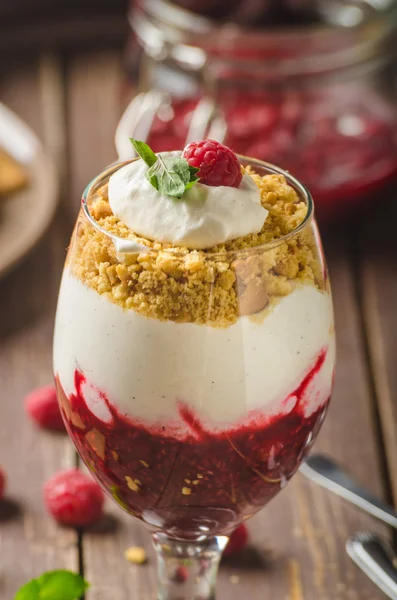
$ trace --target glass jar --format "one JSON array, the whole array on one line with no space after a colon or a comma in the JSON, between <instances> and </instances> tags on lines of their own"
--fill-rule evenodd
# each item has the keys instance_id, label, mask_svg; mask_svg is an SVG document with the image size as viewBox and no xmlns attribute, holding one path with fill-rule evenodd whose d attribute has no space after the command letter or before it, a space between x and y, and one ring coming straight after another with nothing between
<instances>
[{"instance_id":1,"label":"glass jar","mask_svg":"<svg viewBox=\"0 0 397 600\"><path fill-rule=\"evenodd\" d=\"M170 100L165 102L151 125L147 140L155 151L184 147L194 109L202 96L213 99L226 125L225 143L241 154L256 157L279 165L301 179L315 196L320 217L339 215L393 180L397 174L397 111L393 43L397 20L395 0L384 0L370 5L371 0L354 2L337 11L335 6L341 3L334 0L328 4L328 24L271 29L244 29L236 24L223 24L198 15L163 0L135 0L130 17L130 22L141 49L139 64L139 90L160 89L168 92Z\"/></svg>"}]
</instances>

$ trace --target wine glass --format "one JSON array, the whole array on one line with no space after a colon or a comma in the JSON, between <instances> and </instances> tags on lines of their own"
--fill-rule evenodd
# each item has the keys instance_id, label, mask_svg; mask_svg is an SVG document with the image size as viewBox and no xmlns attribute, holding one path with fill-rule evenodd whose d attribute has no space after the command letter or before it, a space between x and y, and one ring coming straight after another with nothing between
<instances>
[{"instance_id":1,"label":"wine glass","mask_svg":"<svg viewBox=\"0 0 397 600\"><path fill-rule=\"evenodd\" d=\"M236 242L232 250L221 247L205 252L176 249L138 238L112 215L107 199L107 183L111 175L127 163L113 165L95 179L85 191L65 265L58 303L54 343L54 368L59 401L69 435L86 465L107 493L128 513L142 520L151 531L158 558L159 600L213 599L218 565L231 531L263 507L287 484L314 442L324 418L331 395L335 357L332 301L328 276L309 192L292 175L266 163L240 157L240 162L254 170L257 176L272 175L292 187L297 196L288 211L296 226L286 234L273 216L273 235L261 245L245 247ZM267 201L277 203L277 194L269 194Z\"/></svg>"}]
</instances>

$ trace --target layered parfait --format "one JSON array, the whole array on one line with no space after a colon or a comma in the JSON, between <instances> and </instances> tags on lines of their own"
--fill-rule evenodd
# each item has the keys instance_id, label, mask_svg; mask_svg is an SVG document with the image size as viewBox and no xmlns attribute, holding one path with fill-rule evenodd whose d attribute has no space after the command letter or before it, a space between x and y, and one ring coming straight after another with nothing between
<instances>
[{"instance_id":1,"label":"layered parfait","mask_svg":"<svg viewBox=\"0 0 397 600\"><path fill-rule=\"evenodd\" d=\"M238 157L229 149L213 141L193 142L182 152L153 153L147 145L133 141L140 158L111 167L87 188L68 254L59 297L55 334L54 366L60 404L69 434L89 469L123 508L152 526L180 539L230 532L236 525L259 510L288 482L311 446L322 423L331 393L335 353L332 304L326 269L308 194L296 180L272 166Z\"/></svg>"}]
</instances>

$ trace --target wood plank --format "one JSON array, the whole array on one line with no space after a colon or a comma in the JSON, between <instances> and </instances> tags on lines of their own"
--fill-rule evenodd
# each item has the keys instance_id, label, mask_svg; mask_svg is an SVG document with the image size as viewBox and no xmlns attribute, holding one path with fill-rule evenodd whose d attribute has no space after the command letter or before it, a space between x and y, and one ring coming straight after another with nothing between
<instances>
[{"instance_id":1,"label":"wood plank","mask_svg":"<svg viewBox=\"0 0 397 600\"><path fill-rule=\"evenodd\" d=\"M386 529L341 500L318 488L298 475L281 496L250 523L252 541L260 560L241 561L239 566L229 562L222 566L219 581L219 596L235 599L245 596L257 600L267 597L294 600L380 600L384 597L355 567L345 553L344 546L347 537L358 529L368 529L386 534ZM376 493L383 493L373 422L369 379L354 290L354 274L344 258L346 249L343 241L332 248L332 269L339 338L339 366L333 403L317 448L329 453L346 464L355 476ZM120 111L117 102L119 84L113 67L118 57L93 56L74 59L69 68L69 98L70 146L72 150L71 185L76 199L90 178L112 159L114 128ZM112 594L112 600L125 600L130 597L146 600L155 597L155 565L149 537L141 524L108 503L108 512L117 520L118 528L102 535L86 531L83 540L85 575L93 584L86 600L105 600ZM150 561L146 566L131 566L123 557L123 552L129 545L141 545L148 550ZM105 81L107 89L101 97Z\"/></svg>"},{"instance_id":2,"label":"wood plank","mask_svg":"<svg viewBox=\"0 0 397 600\"><path fill-rule=\"evenodd\" d=\"M92 47L93 44L97 45L99 40L102 47L108 44L119 45L120 41L127 37L129 29L127 19L123 16L114 15L98 16L87 15L80 18L66 16L60 20L49 19L37 21L33 27L31 22L18 22L7 27L3 22L2 34L0 38L0 48L3 52L12 50L19 53L33 50L35 52L39 49L44 51L49 48L61 50L66 47L75 49L77 47L83 48Z\"/></svg>"},{"instance_id":3,"label":"wood plank","mask_svg":"<svg viewBox=\"0 0 397 600\"><path fill-rule=\"evenodd\" d=\"M58 217L43 240L21 266L0 283L0 376L2 384L0 451L2 465L8 474L7 500L20 506L20 514L1 523L0 539L2 562L0 585L0 598L11 598L23 583L47 569L62 568L78 569L77 537L75 532L61 529L46 515L42 499L42 487L47 478L61 468L74 464L74 452L67 436L41 432L35 429L24 413L22 398L32 388L52 381L52 331L57 291L66 242L62 217ZM48 106L43 100L43 93L48 95L51 91L46 89L47 65L39 59L31 58L3 68L0 77L0 98L21 116L40 135L46 132L43 127ZM6 517L7 502L1 509L2 520ZM47 124L58 128L57 122ZM60 68L54 62L53 69Z\"/></svg>"},{"instance_id":4,"label":"wood plank","mask_svg":"<svg viewBox=\"0 0 397 600\"><path fill-rule=\"evenodd\" d=\"M390 204L385 203L379 211L364 223L360 238L357 243L360 248L362 258L360 266L361 278L360 294L364 312L369 351L371 358L381 426L383 434L388 469L392 494L395 506L397 506L397 373L396 365L397 347L397 241L395 231L397 212L394 199L390 198Z\"/></svg>"},{"instance_id":5,"label":"wood plank","mask_svg":"<svg viewBox=\"0 0 397 600\"><path fill-rule=\"evenodd\" d=\"M68 123L70 179L70 209L75 216L80 201L82 193L89 181L109 164L116 160L117 156L113 140L116 126L121 115L122 71L122 60L120 51L104 51L96 53L79 54L70 58L67 68L67 101Z\"/></svg>"},{"instance_id":6,"label":"wood plank","mask_svg":"<svg viewBox=\"0 0 397 600\"><path fill-rule=\"evenodd\" d=\"M14 0L10 2L6 0L0 0L0 21L2 25L2 34L0 38L0 49L15 50L19 52L32 48L37 49L59 48L67 46L75 48L77 44L83 47L91 47L94 42L96 48L99 44L120 43L130 30L127 17L128 0L71 0L58 0L54 3L47 0Z\"/></svg>"}]
</instances>

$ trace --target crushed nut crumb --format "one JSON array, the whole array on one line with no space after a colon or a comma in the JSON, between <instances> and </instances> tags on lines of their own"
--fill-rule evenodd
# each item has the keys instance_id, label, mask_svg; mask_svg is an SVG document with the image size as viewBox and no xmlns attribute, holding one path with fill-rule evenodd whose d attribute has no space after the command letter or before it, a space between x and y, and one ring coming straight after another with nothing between
<instances>
[{"instance_id":1,"label":"crushed nut crumb","mask_svg":"<svg viewBox=\"0 0 397 600\"><path fill-rule=\"evenodd\" d=\"M138 492L140 491L140 487L141 483L138 479L133 480L131 477L127 476L125 476L125 479L130 490L131 489L133 491Z\"/></svg>"},{"instance_id":2,"label":"crushed nut crumb","mask_svg":"<svg viewBox=\"0 0 397 600\"><path fill-rule=\"evenodd\" d=\"M192 491L192 489L188 487L183 487L182 490L182 494L185 495L190 495Z\"/></svg>"},{"instance_id":3,"label":"crushed nut crumb","mask_svg":"<svg viewBox=\"0 0 397 600\"><path fill-rule=\"evenodd\" d=\"M125 549L124 555L125 559L134 564L141 565L147 563L147 554L143 547L134 547L136 546Z\"/></svg>"},{"instance_id":4,"label":"crushed nut crumb","mask_svg":"<svg viewBox=\"0 0 397 600\"><path fill-rule=\"evenodd\" d=\"M110 237L94 228L80 215L73 251L69 253L69 263L72 273L87 285L114 303L150 318L180 322L191 322L219 327L228 327L242 315L264 314L279 299L291 293L296 285L305 284L322 287L321 261L317 251L315 237L310 227L270 249L260 247L292 232L301 224L307 213L307 207L283 176L275 174L262 177L246 168L260 189L262 204L270 213L260 232L232 240L205 251L190 250L139 238L122 222L113 215L109 205L106 184L93 194L90 205L90 212L103 230L124 239L133 239L149 248L147 253L118 255Z\"/></svg>"}]
</instances>

